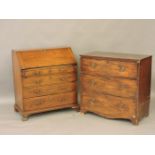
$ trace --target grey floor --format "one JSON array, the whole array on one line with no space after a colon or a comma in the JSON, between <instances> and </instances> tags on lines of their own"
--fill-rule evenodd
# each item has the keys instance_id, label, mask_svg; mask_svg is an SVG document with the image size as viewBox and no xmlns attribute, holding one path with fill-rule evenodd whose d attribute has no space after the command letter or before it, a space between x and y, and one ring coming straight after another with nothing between
<instances>
[{"instance_id":1,"label":"grey floor","mask_svg":"<svg viewBox=\"0 0 155 155\"><path fill-rule=\"evenodd\" d=\"M154 100L155 102L155 97L151 99L150 113L149 117L143 119L138 126L136 126L132 125L129 121L123 120L116 120L106 119L104 118L91 113L88 113L84 115L82 115L78 112L76 112L70 109L48 112L49 113L38 114L30 117L28 121L22 122L19 114L15 112L14 111L12 102L9 102L0 104L0 134L79 134L133 134L155 134L155 107Z\"/></svg>"}]
</instances>

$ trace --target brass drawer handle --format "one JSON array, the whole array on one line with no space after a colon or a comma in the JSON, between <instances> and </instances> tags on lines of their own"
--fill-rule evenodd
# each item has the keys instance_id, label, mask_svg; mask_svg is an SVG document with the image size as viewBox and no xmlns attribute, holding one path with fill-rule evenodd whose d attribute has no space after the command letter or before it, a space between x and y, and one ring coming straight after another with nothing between
<instances>
[{"instance_id":1,"label":"brass drawer handle","mask_svg":"<svg viewBox=\"0 0 155 155\"><path fill-rule=\"evenodd\" d=\"M37 85L40 85L42 82L42 80L37 80L33 82Z\"/></svg>"},{"instance_id":2,"label":"brass drawer handle","mask_svg":"<svg viewBox=\"0 0 155 155\"><path fill-rule=\"evenodd\" d=\"M118 88L123 89L128 89L128 85L120 83L118 86Z\"/></svg>"},{"instance_id":3,"label":"brass drawer handle","mask_svg":"<svg viewBox=\"0 0 155 155\"><path fill-rule=\"evenodd\" d=\"M49 76L49 80L52 80L52 76L50 74Z\"/></svg>"},{"instance_id":4,"label":"brass drawer handle","mask_svg":"<svg viewBox=\"0 0 155 155\"><path fill-rule=\"evenodd\" d=\"M106 76L103 76L103 80L110 80L110 77Z\"/></svg>"},{"instance_id":5,"label":"brass drawer handle","mask_svg":"<svg viewBox=\"0 0 155 155\"><path fill-rule=\"evenodd\" d=\"M96 66L96 63L92 63L91 66L92 68L96 68L97 64Z\"/></svg>"},{"instance_id":6,"label":"brass drawer handle","mask_svg":"<svg viewBox=\"0 0 155 155\"><path fill-rule=\"evenodd\" d=\"M60 98L57 100L61 102L65 101L65 98Z\"/></svg>"},{"instance_id":7,"label":"brass drawer handle","mask_svg":"<svg viewBox=\"0 0 155 155\"><path fill-rule=\"evenodd\" d=\"M89 104L94 105L95 103L95 99L90 99Z\"/></svg>"},{"instance_id":8,"label":"brass drawer handle","mask_svg":"<svg viewBox=\"0 0 155 155\"><path fill-rule=\"evenodd\" d=\"M60 67L59 70L60 71L64 71L64 67Z\"/></svg>"},{"instance_id":9,"label":"brass drawer handle","mask_svg":"<svg viewBox=\"0 0 155 155\"><path fill-rule=\"evenodd\" d=\"M128 109L127 105L126 105L121 102L119 103L114 107L120 111L128 110Z\"/></svg>"},{"instance_id":10,"label":"brass drawer handle","mask_svg":"<svg viewBox=\"0 0 155 155\"><path fill-rule=\"evenodd\" d=\"M36 95L40 95L41 94L41 90L34 90L34 92Z\"/></svg>"},{"instance_id":11,"label":"brass drawer handle","mask_svg":"<svg viewBox=\"0 0 155 155\"><path fill-rule=\"evenodd\" d=\"M41 105L42 103L42 101L40 100L36 102L37 105Z\"/></svg>"},{"instance_id":12,"label":"brass drawer handle","mask_svg":"<svg viewBox=\"0 0 155 155\"><path fill-rule=\"evenodd\" d=\"M91 86L93 86L97 83L96 82L95 80L91 80Z\"/></svg>"},{"instance_id":13,"label":"brass drawer handle","mask_svg":"<svg viewBox=\"0 0 155 155\"><path fill-rule=\"evenodd\" d=\"M60 80L65 81L65 77L61 77Z\"/></svg>"},{"instance_id":14,"label":"brass drawer handle","mask_svg":"<svg viewBox=\"0 0 155 155\"><path fill-rule=\"evenodd\" d=\"M44 103L44 100L40 99L41 100L37 100L34 102L36 105L40 105Z\"/></svg>"},{"instance_id":15,"label":"brass drawer handle","mask_svg":"<svg viewBox=\"0 0 155 155\"><path fill-rule=\"evenodd\" d=\"M41 71L37 71L39 72L35 72L34 71L33 76L40 76L41 75Z\"/></svg>"},{"instance_id":16,"label":"brass drawer handle","mask_svg":"<svg viewBox=\"0 0 155 155\"><path fill-rule=\"evenodd\" d=\"M52 74L52 69L49 69L48 73L49 75Z\"/></svg>"},{"instance_id":17,"label":"brass drawer handle","mask_svg":"<svg viewBox=\"0 0 155 155\"><path fill-rule=\"evenodd\" d=\"M126 70L125 66L120 65L119 68L119 70L120 72L124 72Z\"/></svg>"},{"instance_id":18,"label":"brass drawer handle","mask_svg":"<svg viewBox=\"0 0 155 155\"><path fill-rule=\"evenodd\" d=\"M33 102L33 104L40 105L44 103L46 101L43 99L39 99L41 100L37 100Z\"/></svg>"},{"instance_id":19,"label":"brass drawer handle","mask_svg":"<svg viewBox=\"0 0 155 155\"><path fill-rule=\"evenodd\" d=\"M26 71L22 71L22 73L21 73L23 78L27 78Z\"/></svg>"}]
</instances>

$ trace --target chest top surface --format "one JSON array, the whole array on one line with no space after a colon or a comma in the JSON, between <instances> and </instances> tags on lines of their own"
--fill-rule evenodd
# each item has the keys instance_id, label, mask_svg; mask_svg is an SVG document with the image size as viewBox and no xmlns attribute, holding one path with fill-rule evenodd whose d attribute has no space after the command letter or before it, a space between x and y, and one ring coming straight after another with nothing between
<instances>
[{"instance_id":1,"label":"chest top surface","mask_svg":"<svg viewBox=\"0 0 155 155\"><path fill-rule=\"evenodd\" d=\"M152 57L149 55L139 55L135 54L123 53L106 52L94 51L95 52L90 52L83 54L81 54L81 56L86 57L91 57L102 58L106 59L104 58L115 59L120 59L120 60L122 59L134 61L138 61L148 57Z\"/></svg>"},{"instance_id":2,"label":"chest top surface","mask_svg":"<svg viewBox=\"0 0 155 155\"><path fill-rule=\"evenodd\" d=\"M12 51L15 53L21 69L26 69L38 67L54 66L59 65L76 64L76 60L75 59L72 51L71 48L67 47L68 48L62 48L48 49L44 49L28 50L16 51Z\"/></svg>"}]
</instances>

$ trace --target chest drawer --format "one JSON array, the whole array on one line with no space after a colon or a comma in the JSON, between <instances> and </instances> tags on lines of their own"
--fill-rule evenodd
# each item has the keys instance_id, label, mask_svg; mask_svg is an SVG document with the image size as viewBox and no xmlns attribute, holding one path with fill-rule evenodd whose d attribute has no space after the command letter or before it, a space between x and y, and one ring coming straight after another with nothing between
<instances>
[{"instance_id":1,"label":"chest drawer","mask_svg":"<svg viewBox=\"0 0 155 155\"><path fill-rule=\"evenodd\" d=\"M117 77L135 78L137 78L137 63L135 62L126 62L114 60L110 60L89 58L81 58L81 72L86 73L92 73L100 75L112 76Z\"/></svg>"},{"instance_id":2,"label":"chest drawer","mask_svg":"<svg viewBox=\"0 0 155 155\"><path fill-rule=\"evenodd\" d=\"M46 85L50 85L56 83L62 83L60 82L64 83L69 82L76 81L77 77L76 78L76 74L71 73L68 73L64 74L55 74L50 76L46 75L48 76L33 77L29 78L24 78L23 81L23 86L26 87L32 87L32 86L36 87Z\"/></svg>"},{"instance_id":3,"label":"chest drawer","mask_svg":"<svg viewBox=\"0 0 155 155\"><path fill-rule=\"evenodd\" d=\"M37 110L47 108L58 106L64 105L69 104L67 105L75 104L76 98L76 92L67 92L69 93L65 93L59 94L51 95L39 97L26 99L24 101L24 108L26 111L33 110Z\"/></svg>"},{"instance_id":4,"label":"chest drawer","mask_svg":"<svg viewBox=\"0 0 155 155\"><path fill-rule=\"evenodd\" d=\"M95 112L99 114L107 116L113 118L128 118L134 115L135 114L135 110L136 102L134 99L130 99L118 97L106 95L98 96L93 96L83 95L82 100L82 108L84 108L92 112Z\"/></svg>"},{"instance_id":5,"label":"chest drawer","mask_svg":"<svg viewBox=\"0 0 155 155\"><path fill-rule=\"evenodd\" d=\"M29 87L24 88L23 93L24 98L27 98L40 96L53 94L62 93L74 91L76 91L76 82L66 82L68 83L63 83L57 84L47 85L40 87L41 86L37 87L33 87L35 86Z\"/></svg>"},{"instance_id":6,"label":"chest drawer","mask_svg":"<svg viewBox=\"0 0 155 155\"><path fill-rule=\"evenodd\" d=\"M69 73L73 72L76 73L76 66L74 65L59 65L61 66L46 67L38 68L30 69L22 70L22 76L23 78L36 77L45 76L49 75L50 76L54 74L60 74Z\"/></svg>"},{"instance_id":7,"label":"chest drawer","mask_svg":"<svg viewBox=\"0 0 155 155\"><path fill-rule=\"evenodd\" d=\"M82 73L81 77L82 91L91 92L89 93L103 94L101 93L117 96L126 97L130 98L128 97L136 98L137 94L137 81L135 80L124 79L108 77L100 77L88 75L83 75Z\"/></svg>"}]
</instances>

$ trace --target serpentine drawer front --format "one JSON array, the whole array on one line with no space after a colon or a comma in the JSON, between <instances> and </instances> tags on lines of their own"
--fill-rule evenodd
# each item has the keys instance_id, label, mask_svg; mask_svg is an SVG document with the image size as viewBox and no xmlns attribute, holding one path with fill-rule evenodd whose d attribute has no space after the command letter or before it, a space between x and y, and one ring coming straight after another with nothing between
<instances>
[{"instance_id":1,"label":"serpentine drawer front","mask_svg":"<svg viewBox=\"0 0 155 155\"><path fill-rule=\"evenodd\" d=\"M112 118L122 118L131 120L133 124L138 124L141 119L145 116L148 116L149 112L150 95L151 75L151 67L152 57L143 55L121 54L112 53L108 52L91 52L81 56L81 72L80 76L81 86L81 102L80 106L81 112L85 113L90 111L105 117Z\"/></svg>"},{"instance_id":2,"label":"serpentine drawer front","mask_svg":"<svg viewBox=\"0 0 155 155\"><path fill-rule=\"evenodd\" d=\"M137 94L137 82L136 80L124 79L120 78L120 79L109 77L104 77L88 75L86 74L87 75L82 74L81 79L81 83L83 90L84 91L88 92L90 91L94 93L102 93L116 96L125 97L131 97L136 98Z\"/></svg>"},{"instance_id":3,"label":"serpentine drawer front","mask_svg":"<svg viewBox=\"0 0 155 155\"><path fill-rule=\"evenodd\" d=\"M23 116L23 120L27 119L29 115L36 113L52 110L64 108L71 108L78 109L77 98L77 67L76 61L72 52L71 48L59 48L55 49L40 49L36 50L18 51L13 51L13 66L14 74L15 96L16 101L15 106L15 110L19 112Z\"/></svg>"},{"instance_id":4,"label":"serpentine drawer front","mask_svg":"<svg viewBox=\"0 0 155 155\"><path fill-rule=\"evenodd\" d=\"M129 118L129 117L134 115L135 113L136 101L134 99L130 98L124 98L108 95L93 95L89 96L88 94L82 97L82 104L84 108L89 110L100 115L102 115L102 114L110 118L116 118L114 117L125 118Z\"/></svg>"}]
</instances>

